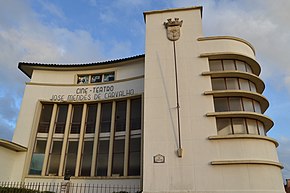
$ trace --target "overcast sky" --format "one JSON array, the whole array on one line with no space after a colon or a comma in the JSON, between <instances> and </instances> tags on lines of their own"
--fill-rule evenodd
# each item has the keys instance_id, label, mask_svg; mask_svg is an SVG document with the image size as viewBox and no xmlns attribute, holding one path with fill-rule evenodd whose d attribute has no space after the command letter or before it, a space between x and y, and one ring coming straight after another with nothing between
<instances>
[{"instance_id":1,"label":"overcast sky","mask_svg":"<svg viewBox=\"0 0 290 193\"><path fill-rule=\"evenodd\" d=\"M95 0L0 0L0 73L1 77L0 86L0 138L11 140L21 104L25 83L30 80L17 69L18 61L49 63L82 63L127 57L144 53L145 24L143 18L143 11L192 6L203 6L203 31L205 36L218 35L228 35L240 37L252 43L256 50L258 60L262 68L261 78L265 81L266 88L263 94L270 101L270 106L265 114L274 120L275 125L267 135L274 138L280 143L278 150L279 158L284 166L283 173L284 178L290 178L290 49L290 0L275 1L271 0L209 0L205 1L197 0Z\"/></svg>"}]
</instances>

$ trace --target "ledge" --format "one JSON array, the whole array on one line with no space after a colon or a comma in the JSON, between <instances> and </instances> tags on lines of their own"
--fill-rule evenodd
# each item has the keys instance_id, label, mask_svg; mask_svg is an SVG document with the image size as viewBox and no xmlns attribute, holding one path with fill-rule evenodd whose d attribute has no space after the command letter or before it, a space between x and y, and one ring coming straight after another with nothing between
<instances>
[{"instance_id":1,"label":"ledge","mask_svg":"<svg viewBox=\"0 0 290 193\"><path fill-rule=\"evenodd\" d=\"M209 136L208 139L211 140L222 140L239 139L251 139L264 140L274 143L277 148L279 145L279 144L275 139L265 136L258 135L244 134L235 134L233 135L228 135L218 136L220 135L213 136Z\"/></svg>"},{"instance_id":2,"label":"ledge","mask_svg":"<svg viewBox=\"0 0 290 193\"><path fill-rule=\"evenodd\" d=\"M228 118L238 118L240 117L245 118L249 118L258 120L264 123L265 128L265 132L269 131L273 126L274 124L272 120L268 117L262 114L257 113L253 112L237 111L230 111L228 112L217 112L207 113L206 116L211 117Z\"/></svg>"},{"instance_id":3,"label":"ledge","mask_svg":"<svg viewBox=\"0 0 290 193\"><path fill-rule=\"evenodd\" d=\"M249 64L252 68L254 74L259 75L261 71L261 69L259 63L255 60L254 59L242 54L233 52L214 52L212 53L204 53L200 54L200 57L208 57L210 59L236 59L244 61Z\"/></svg>"},{"instance_id":4,"label":"ledge","mask_svg":"<svg viewBox=\"0 0 290 193\"><path fill-rule=\"evenodd\" d=\"M237 37L231 36L210 36L208 37L201 37L196 40L200 41L213 40L224 40L228 39L229 40L233 40L241 42L249 46L252 50L255 55L255 50L251 43L250 43L247 41L243 39Z\"/></svg>"},{"instance_id":5,"label":"ledge","mask_svg":"<svg viewBox=\"0 0 290 193\"><path fill-rule=\"evenodd\" d=\"M269 106L269 103L267 99L262 95L261 94L249 91L239 90L216 90L214 91L205 91L204 94L207 95L212 95L215 97L243 97L250 98L259 102L260 102L261 106L261 109L262 113L266 111Z\"/></svg>"},{"instance_id":6,"label":"ledge","mask_svg":"<svg viewBox=\"0 0 290 193\"><path fill-rule=\"evenodd\" d=\"M265 85L263 81L256 75L251 73L239 71L209 71L207 72L202 72L202 75L205 76L210 76L213 78L243 78L251 81L256 84L257 90L257 92L261 93L264 91L265 87Z\"/></svg>"},{"instance_id":7,"label":"ledge","mask_svg":"<svg viewBox=\"0 0 290 193\"><path fill-rule=\"evenodd\" d=\"M10 150L12 150L18 152L26 152L27 150L27 148L23 146L13 142L2 139L0 139L0 146L1 146Z\"/></svg>"},{"instance_id":8,"label":"ledge","mask_svg":"<svg viewBox=\"0 0 290 193\"><path fill-rule=\"evenodd\" d=\"M213 165L232 165L249 164L253 164L266 165L270 165L278 167L281 169L283 169L284 168L282 164L277 162L272 161L258 160L219 160L217 161L211 161L210 164Z\"/></svg>"}]
</instances>

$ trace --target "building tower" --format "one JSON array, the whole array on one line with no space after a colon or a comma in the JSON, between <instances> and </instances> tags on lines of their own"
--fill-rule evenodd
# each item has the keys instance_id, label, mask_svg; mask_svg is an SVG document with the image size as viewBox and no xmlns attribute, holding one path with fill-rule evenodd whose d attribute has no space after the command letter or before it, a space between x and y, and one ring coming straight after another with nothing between
<instances>
[{"instance_id":1,"label":"building tower","mask_svg":"<svg viewBox=\"0 0 290 193\"><path fill-rule=\"evenodd\" d=\"M229 192L233 193L244 192L284 192L281 174L281 165L278 160L276 150L277 142L265 135L273 125L272 120L263 114L268 107L269 103L262 93L264 89L264 82L259 78L260 70L260 65L256 62L254 49L250 43L239 38L226 36L216 37L203 37L201 20L202 12L202 7L187 8L145 12L146 32L145 74L144 85L144 138L143 189L145 193L158 192L201 192L205 193L214 192ZM170 33L169 26L175 28Z\"/></svg>"}]
</instances>

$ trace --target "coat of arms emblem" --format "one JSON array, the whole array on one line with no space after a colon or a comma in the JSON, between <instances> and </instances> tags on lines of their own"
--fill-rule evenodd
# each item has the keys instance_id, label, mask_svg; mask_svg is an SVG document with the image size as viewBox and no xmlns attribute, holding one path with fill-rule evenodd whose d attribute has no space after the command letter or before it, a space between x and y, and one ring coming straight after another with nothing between
<instances>
[{"instance_id":1,"label":"coat of arms emblem","mask_svg":"<svg viewBox=\"0 0 290 193\"><path fill-rule=\"evenodd\" d=\"M167 19L167 22L164 22L164 25L167 30L167 38L172 41L175 41L179 39L180 35L180 27L182 26L182 22L184 21L180 20L178 19L180 18L175 18L174 20L170 19Z\"/></svg>"}]
</instances>

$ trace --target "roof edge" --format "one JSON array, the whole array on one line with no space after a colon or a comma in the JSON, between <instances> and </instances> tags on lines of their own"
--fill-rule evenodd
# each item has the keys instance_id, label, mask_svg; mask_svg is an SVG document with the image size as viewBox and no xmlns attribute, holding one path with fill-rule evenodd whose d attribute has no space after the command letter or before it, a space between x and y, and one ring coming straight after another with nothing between
<instances>
[{"instance_id":1,"label":"roof edge","mask_svg":"<svg viewBox=\"0 0 290 193\"><path fill-rule=\"evenodd\" d=\"M145 24L146 22L146 15L160 13L170 12L179 11L191 10L195 9L199 9L201 13L201 17L202 19L203 7L201 6L193 6L189 7L184 7L178 8L174 8L159 10L147 11L143 12L144 20Z\"/></svg>"},{"instance_id":2,"label":"roof edge","mask_svg":"<svg viewBox=\"0 0 290 193\"><path fill-rule=\"evenodd\" d=\"M39 63L23 62L19 62L18 65L18 69L20 69L27 77L31 78L33 69L38 68L36 67L47 68L53 68L55 69L60 68L64 68L64 67L69 69L70 68L84 67L95 66L99 66L113 64L135 60L143 58L145 58L145 54L141 54L139 55L138 55L130 57L117 59L104 61L99 62L87 63L62 63L58 64L48 63Z\"/></svg>"},{"instance_id":3,"label":"roof edge","mask_svg":"<svg viewBox=\"0 0 290 193\"><path fill-rule=\"evenodd\" d=\"M25 147L19 144L15 143L14 142L3 139L0 139L0 146L1 146L10 150L12 150L18 152L25 152L27 151L27 147Z\"/></svg>"}]
</instances>

